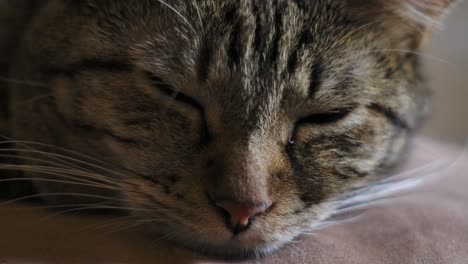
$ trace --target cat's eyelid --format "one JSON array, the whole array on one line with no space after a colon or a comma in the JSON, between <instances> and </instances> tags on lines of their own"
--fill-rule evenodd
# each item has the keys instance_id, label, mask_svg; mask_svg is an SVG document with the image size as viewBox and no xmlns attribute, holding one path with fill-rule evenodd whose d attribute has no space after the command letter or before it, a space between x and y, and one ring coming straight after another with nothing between
<instances>
[{"instance_id":1,"label":"cat's eyelid","mask_svg":"<svg viewBox=\"0 0 468 264\"><path fill-rule=\"evenodd\" d=\"M354 108L335 108L333 109L319 113L317 114L335 114L344 113L348 113L352 112Z\"/></svg>"},{"instance_id":2,"label":"cat's eyelid","mask_svg":"<svg viewBox=\"0 0 468 264\"><path fill-rule=\"evenodd\" d=\"M197 108L203 111L203 107L201 103L200 103L195 99L190 96L183 93L173 87L165 82L162 78L156 75L149 73L147 73L151 81L151 84L160 91L166 95L176 100L181 102L192 106Z\"/></svg>"},{"instance_id":3,"label":"cat's eyelid","mask_svg":"<svg viewBox=\"0 0 468 264\"><path fill-rule=\"evenodd\" d=\"M199 110L201 115L202 120L201 137L201 141L205 144L211 140L211 135L209 131L209 128L207 124L205 110L202 104L195 99L189 96L182 93L175 89L170 85L164 82L162 78L153 74L149 73L149 76L152 82L153 86L156 86L161 92L177 101L187 104Z\"/></svg>"},{"instance_id":4,"label":"cat's eyelid","mask_svg":"<svg viewBox=\"0 0 468 264\"><path fill-rule=\"evenodd\" d=\"M357 106L347 106L345 107L340 107L325 109L320 111L316 111L309 114L308 116L315 115L340 114L349 114L356 110L359 107Z\"/></svg>"},{"instance_id":5,"label":"cat's eyelid","mask_svg":"<svg viewBox=\"0 0 468 264\"><path fill-rule=\"evenodd\" d=\"M176 91L177 92L173 87L165 82L164 81L162 78L156 75L149 73L147 73L148 77L153 85L154 85L160 88L165 88Z\"/></svg>"},{"instance_id":6,"label":"cat's eyelid","mask_svg":"<svg viewBox=\"0 0 468 264\"><path fill-rule=\"evenodd\" d=\"M305 124L312 124L321 125L332 124L342 120L349 116L351 114L352 114L356 107L350 107L352 108L347 107L349 108L335 108L331 110L320 112L314 113L304 117L300 119L297 123L298 125Z\"/></svg>"}]
</instances>

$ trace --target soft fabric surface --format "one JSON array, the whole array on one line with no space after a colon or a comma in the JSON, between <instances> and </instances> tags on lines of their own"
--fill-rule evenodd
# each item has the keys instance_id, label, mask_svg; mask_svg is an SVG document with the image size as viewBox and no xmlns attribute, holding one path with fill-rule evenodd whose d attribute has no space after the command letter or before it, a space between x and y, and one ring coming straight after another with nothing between
<instances>
[{"instance_id":1,"label":"soft fabric surface","mask_svg":"<svg viewBox=\"0 0 468 264\"><path fill-rule=\"evenodd\" d=\"M241 262L246 263L313 263L322 264L357 263L361 264L392 263L468 263L468 155L460 148L450 147L419 138L415 143L408 162L402 170L401 177L416 180L394 185L389 185L388 188L399 187L401 192L384 194L387 198L361 206L331 219L328 225L300 238L293 244L266 258ZM22 206L2 205L0 211L0 263L132 263L222 263L222 261L212 261L190 252L172 247L164 243L147 239L136 230L119 230L125 227L114 219L100 218L86 219L67 216L52 216L41 210Z\"/></svg>"}]
</instances>

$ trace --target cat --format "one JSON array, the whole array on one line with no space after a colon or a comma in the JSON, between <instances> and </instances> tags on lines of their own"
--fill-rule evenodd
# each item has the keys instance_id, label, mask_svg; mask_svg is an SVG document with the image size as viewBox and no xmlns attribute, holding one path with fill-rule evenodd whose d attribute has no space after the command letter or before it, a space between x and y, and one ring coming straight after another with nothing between
<instances>
[{"instance_id":1,"label":"cat","mask_svg":"<svg viewBox=\"0 0 468 264\"><path fill-rule=\"evenodd\" d=\"M11 114L10 137L16 140L16 158L24 163L1 166L23 171L24 180L32 179L39 195L48 203L57 206L75 204L88 208L113 208L125 210L152 232L162 236L178 245L216 256L231 257L269 254L319 223L333 212L332 201L347 191L374 181L385 171L398 165L413 134L427 115L430 103L430 92L425 84L418 54L426 38L454 1L446 0L272 0L268 1L252 0L165 0L48 0L41 3L26 27L10 70L9 99Z\"/></svg>"}]
</instances>

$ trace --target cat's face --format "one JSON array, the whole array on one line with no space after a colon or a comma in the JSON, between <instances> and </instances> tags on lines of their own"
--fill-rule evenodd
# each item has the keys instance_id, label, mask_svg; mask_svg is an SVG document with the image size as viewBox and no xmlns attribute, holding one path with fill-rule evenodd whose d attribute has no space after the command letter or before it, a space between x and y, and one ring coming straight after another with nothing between
<instances>
[{"instance_id":1,"label":"cat's face","mask_svg":"<svg viewBox=\"0 0 468 264\"><path fill-rule=\"evenodd\" d=\"M47 87L13 86L16 120L15 137L28 139L62 146L120 164L126 176L109 173L107 177L115 177L124 190L118 193L126 207L138 208L131 212L150 222L148 226L179 244L220 255L234 255L271 252L325 217L329 211L328 202L350 186L371 177L397 160L410 132L417 124L427 100L427 91L420 83L416 52L428 25L404 16L403 7L413 1L284 1L218 1L210 0L188 1L129 0L121 1L76 1L54 0L45 5L27 31L14 78L47 82ZM37 100L25 106L19 101L44 93L52 95L52 100ZM435 13L415 4L417 12L435 17ZM55 187L42 184L39 188L46 193ZM448 1L425 1L429 7ZM237 225L243 221L248 225L241 228Z\"/></svg>"}]
</instances>

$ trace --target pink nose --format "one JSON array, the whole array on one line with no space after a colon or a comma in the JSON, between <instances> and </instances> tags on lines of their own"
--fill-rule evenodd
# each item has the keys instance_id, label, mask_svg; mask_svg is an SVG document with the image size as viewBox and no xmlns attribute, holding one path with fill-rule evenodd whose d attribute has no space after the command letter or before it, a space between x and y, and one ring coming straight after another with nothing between
<instances>
[{"instance_id":1,"label":"pink nose","mask_svg":"<svg viewBox=\"0 0 468 264\"><path fill-rule=\"evenodd\" d=\"M239 203L232 201L223 201L215 204L227 213L227 225L230 230L236 235L243 231L247 230L251 224L255 216L257 216L263 213L268 209L269 205L266 203L251 204Z\"/></svg>"}]
</instances>

